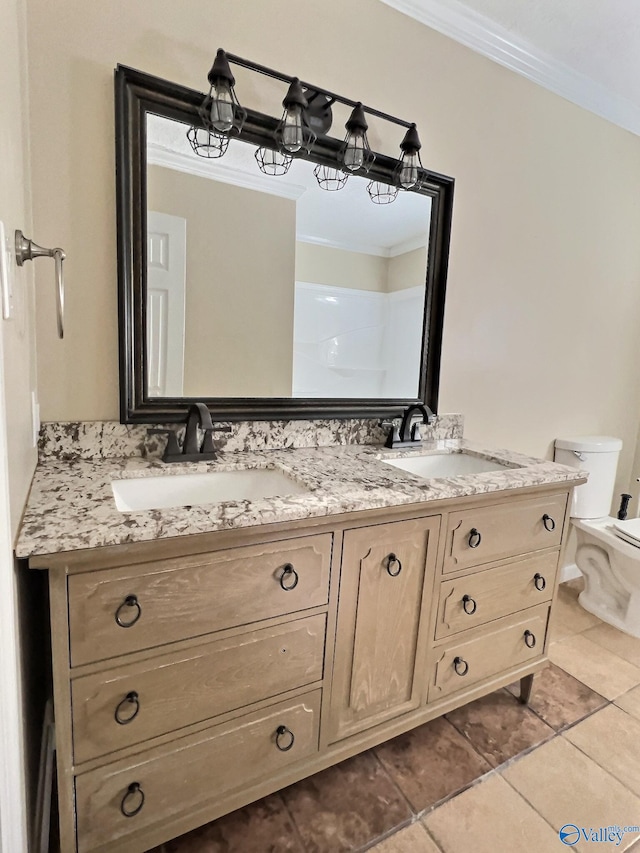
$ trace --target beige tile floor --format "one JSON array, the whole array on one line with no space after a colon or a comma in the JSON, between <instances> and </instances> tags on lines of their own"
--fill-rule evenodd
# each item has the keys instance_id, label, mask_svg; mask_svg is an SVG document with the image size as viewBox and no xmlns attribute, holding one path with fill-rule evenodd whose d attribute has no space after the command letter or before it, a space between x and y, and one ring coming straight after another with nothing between
<instances>
[{"instance_id":1,"label":"beige tile floor","mask_svg":"<svg viewBox=\"0 0 640 853\"><path fill-rule=\"evenodd\" d=\"M580 581L561 586L556 621L552 628L551 661L613 702L528 753L502 765L470 788L429 812L421 821L436 847L427 847L412 825L371 849L385 853L411 853L422 850L449 853L520 851L527 853L559 853L563 850L600 852L640 850L640 832L626 832L619 843L582 840L572 846L560 842L559 831L566 823L588 829L615 826L640 826L640 640L627 636L582 610L577 601Z\"/></svg>"}]
</instances>

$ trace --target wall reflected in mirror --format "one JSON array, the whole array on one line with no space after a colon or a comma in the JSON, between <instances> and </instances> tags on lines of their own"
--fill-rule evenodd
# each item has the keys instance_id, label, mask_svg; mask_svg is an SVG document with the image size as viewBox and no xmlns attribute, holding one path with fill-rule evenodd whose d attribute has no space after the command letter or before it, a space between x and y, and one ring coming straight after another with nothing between
<instances>
[{"instance_id":1,"label":"wall reflected in mirror","mask_svg":"<svg viewBox=\"0 0 640 853\"><path fill-rule=\"evenodd\" d=\"M400 192L393 204L373 205L366 190L368 178L352 175L343 189L332 193L319 188L310 162L296 158L286 176L264 176L254 158L255 147L233 138L223 160L208 160L195 156L186 137L187 124L147 113L147 280L146 285L147 387L148 397L369 398L412 398L418 396L423 334L431 197L413 192Z\"/></svg>"}]
</instances>

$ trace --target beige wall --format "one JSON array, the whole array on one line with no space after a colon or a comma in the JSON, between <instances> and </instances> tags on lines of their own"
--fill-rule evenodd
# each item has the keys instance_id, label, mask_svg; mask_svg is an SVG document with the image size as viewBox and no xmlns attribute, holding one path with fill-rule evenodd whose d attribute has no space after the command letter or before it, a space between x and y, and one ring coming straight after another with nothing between
<instances>
[{"instance_id":1,"label":"beige wall","mask_svg":"<svg viewBox=\"0 0 640 853\"><path fill-rule=\"evenodd\" d=\"M389 258L388 268L387 291L392 292L425 285L427 262L427 247L423 247Z\"/></svg>"},{"instance_id":2,"label":"beige wall","mask_svg":"<svg viewBox=\"0 0 640 853\"><path fill-rule=\"evenodd\" d=\"M296 258L295 269L297 281L372 291L387 292L388 259L383 257L298 241L296 245Z\"/></svg>"},{"instance_id":3,"label":"beige wall","mask_svg":"<svg viewBox=\"0 0 640 853\"><path fill-rule=\"evenodd\" d=\"M187 280L185 314L184 395L189 396L290 396L292 387L295 230L295 201L156 166L150 166L148 174L148 208L187 219Z\"/></svg>"},{"instance_id":4,"label":"beige wall","mask_svg":"<svg viewBox=\"0 0 640 853\"><path fill-rule=\"evenodd\" d=\"M18 269L13 263L14 278L14 318L8 321L0 320L0 344L3 356L6 405L6 436L8 447L12 537L16 536L36 461L36 452L32 439L31 416L31 390L36 388L35 371L33 265ZM26 95L26 66L24 30L24 4L19 0L9 0L2 7L0 18L0 75L3 85L0 108L0 218L4 223L7 237L12 240L16 228L40 242L43 238L32 230L29 194L29 172L23 99ZM40 260L49 276L47 283L53 293L53 263ZM50 328L55 331L55 316L50 321Z\"/></svg>"},{"instance_id":5,"label":"beige wall","mask_svg":"<svg viewBox=\"0 0 640 853\"><path fill-rule=\"evenodd\" d=\"M426 248L417 249L391 258L384 257L298 241L296 245L296 258L295 262L296 280L306 282L380 292L389 292L424 285L426 274Z\"/></svg>"},{"instance_id":6,"label":"beige wall","mask_svg":"<svg viewBox=\"0 0 640 853\"><path fill-rule=\"evenodd\" d=\"M323 20L340 22L320 47L308 38L312 6L288 0L230 2L197 0L187 5L161 0L100 4L77 0L29 0L30 71L35 223L41 241L61 243L69 252L68 338L59 347L48 324L39 327L40 381L44 418L118 418L112 71L118 61L194 87L203 87L217 45L419 123L424 164L457 179L442 366L440 410L465 412L469 437L535 454L548 454L554 437L569 433L613 433L626 441L621 470L629 472L637 432L640 390L636 377L640 354L640 254L636 248L640 224L640 140L373 0L327 0L312 7ZM271 86L269 102L261 103L262 79L238 74L238 95L253 106L278 113L278 101ZM396 129L371 121L370 138L374 147L398 144ZM42 294L42 303L52 300L49 287Z\"/></svg>"}]
</instances>

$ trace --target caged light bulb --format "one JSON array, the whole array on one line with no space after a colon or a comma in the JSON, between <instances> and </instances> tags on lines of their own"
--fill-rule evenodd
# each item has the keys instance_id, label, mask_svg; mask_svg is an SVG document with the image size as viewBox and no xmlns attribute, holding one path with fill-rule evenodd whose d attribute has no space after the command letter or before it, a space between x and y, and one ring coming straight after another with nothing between
<instances>
[{"instance_id":1,"label":"caged light bulb","mask_svg":"<svg viewBox=\"0 0 640 853\"><path fill-rule=\"evenodd\" d=\"M403 156L399 177L399 184L405 189L409 189L415 186L418 182L419 170L419 162L417 152Z\"/></svg>"},{"instance_id":2,"label":"caged light bulb","mask_svg":"<svg viewBox=\"0 0 640 853\"><path fill-rule=\"evenodd\" d=\"M221 132L227 132L233 127L234 117L234 105L229 81L222 79L218 79L213 87L213 91L210 114L211 122L214 128Z\"/></svg>"},{"instance_id":3,"label":"caged light bulb","mask_svg":"<svg viewBox=\"0 0 640 853\"><path fill-rule=\"evenodd\" d=\"M364 137L362 133L353 133L349 136L344 153L343 162L345 169L353 172L357 171L363 167L365 160L365 148Z\"/></svg>"},{"instance_id":4,"label":"caged light bulb","mask_svg":"<svg viewBox=\"0 0 640 853\"><path fill-rule=\"evenodd\" d=\"M302 147L304 139L303 134L302 111L300 106L296 105L290 107L286 112L284 117L282 131L282 145L288 151L293 153L299 151Z\"/></svg>"}]
</instances>

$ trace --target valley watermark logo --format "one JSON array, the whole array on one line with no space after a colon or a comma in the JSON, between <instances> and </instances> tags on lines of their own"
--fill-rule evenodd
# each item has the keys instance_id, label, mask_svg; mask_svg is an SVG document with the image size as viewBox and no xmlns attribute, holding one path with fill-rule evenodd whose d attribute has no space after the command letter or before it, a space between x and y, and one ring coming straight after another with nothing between
<instances>
[{"instance_id":1,"label":"valley watermark logo","mask_svg":"<svg viewBox=\"0 0 640 853\"><path fill-rule=\"evenodd\" d=\"M635 833L640 832L640 826L626 826L614 825L596 828L590 827L579 827L574 824L565 824L559 831L559 837L562 843L571 848L581 841L596 843L614 843L616 847L620 845L626 833Z\"/></svg>"}]
</instances>

